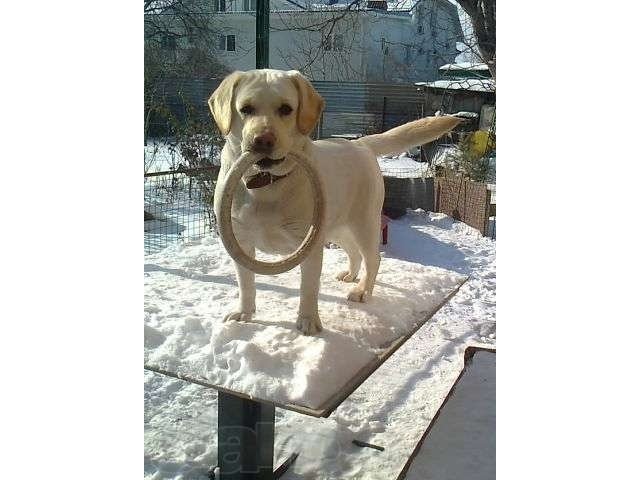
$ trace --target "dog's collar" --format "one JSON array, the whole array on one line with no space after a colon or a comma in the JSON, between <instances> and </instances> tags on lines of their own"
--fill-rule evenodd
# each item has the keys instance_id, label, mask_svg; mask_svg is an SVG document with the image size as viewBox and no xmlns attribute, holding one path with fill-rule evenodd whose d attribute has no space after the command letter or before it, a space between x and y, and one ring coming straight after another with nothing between
<instances>
[{"instance_id":1,"label":"dog's collar","mask_svg":"<svg viewBox=\"0 0 640 480\"><path fill-rule=\"evenodd\" d=\"M274 175L268 172L261 172L257 174L247 178L245 181L246 189L252 189L261 188L274 183L279 180L288 176L288 174L280 176L278 175Z\"/></svg>"}]
</instances>

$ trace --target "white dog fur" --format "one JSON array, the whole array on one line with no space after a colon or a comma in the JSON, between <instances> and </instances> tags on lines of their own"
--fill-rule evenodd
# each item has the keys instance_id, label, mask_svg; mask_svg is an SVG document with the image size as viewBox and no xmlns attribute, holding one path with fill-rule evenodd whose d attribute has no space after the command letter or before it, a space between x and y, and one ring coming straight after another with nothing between
<instances>
[{"instance_id":1,"label":"white dog fur","mask_svg":"<svg viewBox=\"0 0 640 480\"><path fill-rule=\"evenodd\" d=\"M318 333L323 328L318 313L318 296L324 244L330 242L341 246L348 255L348 268L336 274L339 281L356 282L362 262L365 271L347 297L350 301L363 302L372 293L379 265L380 216L384 198L384 182L375 156L400 152L414 146L430 142L454 128L461 120L448 116L423 118L379 134L367 136L354 141L330 139L312 141L309 136L316 125L324 106L324 101L306 78L298 72L264 69L245 72L235 72L226 77L209 99L209 105L218 126L227 141L222 151L218 186L224 182L226 173L243 151L252 150L265 154L266 165L251 167L242 178L246 181L259 172L285 177L263 187L248 189L243 181L238 187L232 206L233 228L240 245L251 256L255 256L255 249L274 254L287 254L296 249L308 231L313 207L310 183L292 160L285 158L289 151L303 152L311 159L319 174L326 194L326 214L323 242L301 263L301 284L297 328L306 335ZM240 292L238 309L226 315L225 320L250 320L255 310L255 273L235 264ZM216 188L214 202L217 210L221 188Z\"/></svg>"}]
</instances>

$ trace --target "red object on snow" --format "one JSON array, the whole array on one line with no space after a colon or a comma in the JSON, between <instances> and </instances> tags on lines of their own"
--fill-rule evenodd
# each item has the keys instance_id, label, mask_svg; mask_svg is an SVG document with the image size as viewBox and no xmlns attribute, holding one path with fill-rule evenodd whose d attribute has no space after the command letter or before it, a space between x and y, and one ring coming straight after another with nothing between
<instances>
[{"instance_id":1,"label":"red object on snow","mask_svg":"<svg viewBox=\"0 0 640 480\"><path fill-rule=\"evenodd\" d=\"M382 240L382 244L386 246L388 239L388 224L391 220L390 218L383 214L381 214L381 220Z\"/></svg>"}]
</instances>

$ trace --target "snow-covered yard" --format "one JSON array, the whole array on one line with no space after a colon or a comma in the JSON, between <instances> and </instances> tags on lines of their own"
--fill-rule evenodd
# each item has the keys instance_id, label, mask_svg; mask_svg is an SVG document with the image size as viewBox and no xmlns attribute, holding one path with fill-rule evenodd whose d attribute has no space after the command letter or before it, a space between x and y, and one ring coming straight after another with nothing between
<instances>
[{"instance_id":1,"label":"snow-covered yard","mask_svg":"<svg viewBox=\"0 0 640 480\"><path fill-rule=\"evenodd\" d=\"M175 170L181 165L188 166L189 164L182 155L179 145L166 139L161 139L153 138L148 140L147 145L144 146L144 155L145 173L159 172L164 171ZM207 142L203 141L199 146L202 153L212 160L214 164L219 164L219 150L216 146L209 147Z\"/></svg>"},{"instance_id":2,"label":"snow-covered yard","mask_svg":"<svg viewBox=\"0 0 640 480\"><path fill-rule=\"evenodd\" d=\"M168 171L176 168L181 164L187 165L188 163L182 156L178 147L173 147L167 141L159 139L150 139L148 143L144 148L145 167L147 172L153 172ZM432 174L427 163L417 161L406 153L403 153L398 155L378 157L378 162L383 175L399 177L414 178L427 176ZM438 164L445 160L447 154L453 152L454 146L441 146L437 152L433 163ZM211 158L215 164L219 163L219 152L213 149Z\"/></svg>"},{"instance_id":3,"label":"snow-covered yard","mask_svg":"<svg viewBox=\"0 0 640 480\"><path fill-rule=\"evenodd\" d=\"M496 353L478 351L455 387L455 393L448 399L428 435L407 471L406 480L481 480L494 479L496 475L496 428L495 423L496 401Z\"/></svg>"},{"instance_id":4,"label":"snow-covered yard","mask_svg":"<svg viewBox=\"0 0 640 480\"><path fill-rule=\"evenodd\" d=\"M405 269L404 277L394 278L394 285L410 290L417 287L422 266L438 268L469 277L456 296L447 304L326 419L319 419L280 409L276 409L276 455L279 461L295 450L301 455L283 479L393 479L398 475L463 366L462 351L469 344L495 344L495 242L482 236L476 231L443 215L414 211L390 224L389 244L382 248L383 262L408 262L416 267ZM166 361L180 352L186 357L211 350L209 326L211 322L198 317L199 313L220 310L220 316L229 305L228 288L218 288L221 268L232 271L229 258L216 238L206 238L190 245L177 245L145 258L145 344L158 346L167 342ZM209 467L216 464L216 391L150 372L145 370L145 477L156 479L204 479ZM342 252L338 251L326 254L324 270L332 273ZM385 447L384 451L357 447L351 443L354 438ZM290 284L294 300L287 298L263 298L262 302L294 302L298 282ZM210 295L193 289L193 281L206 282ZM162 329L162 321L173 325L168 337ZM180 293L178 302L168 291Z\"/></svg>"}]
</instances>

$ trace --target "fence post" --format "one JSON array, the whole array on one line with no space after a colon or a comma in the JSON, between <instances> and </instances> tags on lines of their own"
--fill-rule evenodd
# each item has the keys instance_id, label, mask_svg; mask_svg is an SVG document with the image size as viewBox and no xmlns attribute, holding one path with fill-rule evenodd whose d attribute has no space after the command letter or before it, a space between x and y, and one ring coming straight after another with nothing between
<instances>
[{"instance_id":1,"label":"fence post","mask_svg":"<svg viewBox=\"0 0 640 480\"><path fill-rule=\"evenodd\" d=\"M387 98L386 96L383 96L382 118L382 127L381 131L385 132L384 131L386 130L385 125L386 116Z\"/></svg>"},{"instance_id":2,"label":"fence post","mask_svg":"<svg viewBox=\"0 0 640 480\"><path fill-rule=\"evenodd\" d=\"M488 237L489 220L490 216L491 202L491 195L490 191L487 187L486 189L485 202L485 222L483 235Z\"/></svg>"},{"instance_id":3,"label":"fence post","mask_svg":"<svg viewBox=\"0 0 640 480\"><path fill-rule=\"evenodd\" d=\"M256 0L256 69L269 68L269 13L270 9L269 4L269 0Z\"/></svg>"},{"instance_id":4,"label":"fence post","mask_svg":"<svg viewBox=\"0 0 640 480\"><path fill-rule=\"evenodd\" d=\"M323 135L323 130L324 114L324 110L321 114L320 119L318 125L318 139L321 139Z\"/></svg>"}]
</instances>

